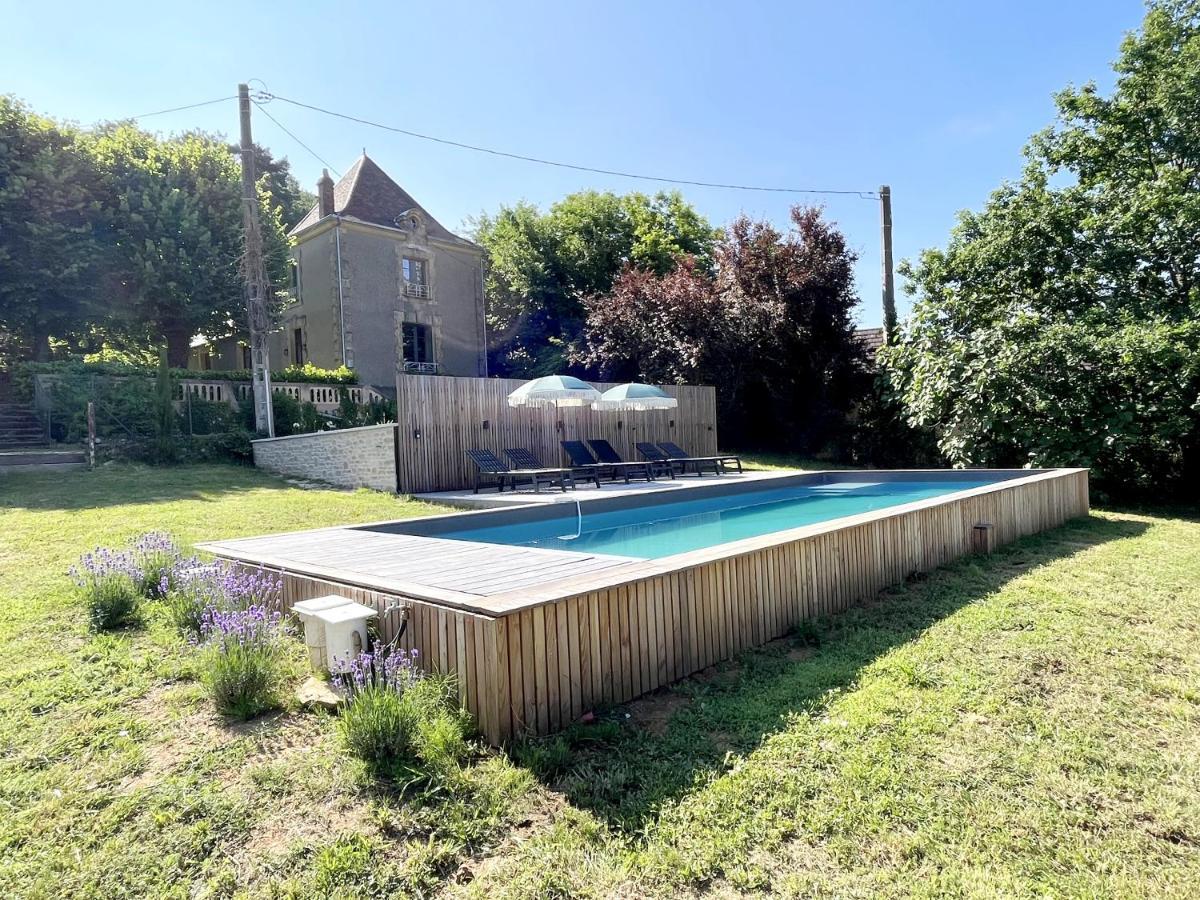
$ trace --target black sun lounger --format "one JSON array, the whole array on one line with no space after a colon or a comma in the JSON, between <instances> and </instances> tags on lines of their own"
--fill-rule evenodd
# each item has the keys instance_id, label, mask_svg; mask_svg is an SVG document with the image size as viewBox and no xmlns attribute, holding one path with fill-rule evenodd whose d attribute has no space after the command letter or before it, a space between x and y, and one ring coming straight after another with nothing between
<instances>
[{"instance_id":1,"label":"black sun lounger","mask_svg":"<svg viewBox=\"0 0 1200 900\"><path fill-rule=\"evenodd\" d=\"M492 451L483 449L470 449L465 452L476 466L476 475L474 485L474 493L478 493L486 476L492 476L498 487L498 491L503 492L507 483L515 492L518 483L531 482L536 493L542 484L558 486L565 492L568 484L574 489L574 483L569 470L537 467L530 469L513 469L507 466Z\"/></svg>"},{"instance_id":2,"label":"black sun lounger","mask_svg":"<svg viewBox=\"0 0 1200 900\"><path fill-rule=\"evenodd\" d=\"M702 477L707 468L715 474L722 474L720 463L715 459L681 458L673 458L654 443L646 442L640 442L635 445L639 453L648 460L653 460L669 466L681 474L686 474L690 471Z\"/></svg>"},{"instance_id":3,"label":"black sun lounger","mask_svg":"<svg viewBox=\"0 0 1200 900\"><path fill-rule=\"evenodd\" d=\"M625 462L606 439L590 439L588 443L601 463L612 464L621 464ZM646 464L650 467L651 475L665 474L673 479L675 475L675 469L666 460L646 460Z\"/></svg>"},{"instance_id":4,"label":"black sun lounger","mask_svg":"<svg viewBox=\"0 0 1200 900\"><path fill-rule=\"evenodd\" d=\"M644 478L648 481L653 480L653 466L645 462L604 462L597 459L582 441L564 441L559 442L570 460L573 469L594 471L599 477L606 477L614 481L621 476L628 485L631 476Z\"/></svg>"},{"instance_id":5,"label":"black sun lounger","mask_svg":"<svg viewBox=\"0 0 1200 900\"><path fill-rule=\"evenodd\" d=\"M739 474L744 471L739 457L731 455L719 455L712 457L693 457L672 441L659 441L658 445L672 460L679 459L713 459L718 461L723 470L735 466Z\"/></svg>"},{"instance_id":6,"label":"black sun lounger","mask_svg":"<svg viewBox=\"0 0 1200 900\"><path fill-rule=\"evenodd\" d=\"M547 468L533 452L526 448L510 448L505 450L505 454L509 457L517 468L528 471L533 470L546 470ZM599 489L599 479L597 473L593 470L569 468L557 470L565 473L570 484L574 488L577 478L594 483Z\"/></svg>"}]
</instances>

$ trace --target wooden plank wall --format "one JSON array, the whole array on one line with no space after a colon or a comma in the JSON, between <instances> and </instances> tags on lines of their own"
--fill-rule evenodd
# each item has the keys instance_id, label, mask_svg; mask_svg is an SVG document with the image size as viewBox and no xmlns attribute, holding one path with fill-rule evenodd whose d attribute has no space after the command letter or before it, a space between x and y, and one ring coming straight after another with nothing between
<instances>
[{"instance_id":1,"label":"wooden plank wall","mask_svg":"<svg viewBox=\"0 0 1200 900\"><path fill-rule=\"evenodd\" d=\"M423 670L455 674L458 684L460 699L475 718L481 732L497 743L509 736L511 727L508 718L502 725L498 718L500 709L507 710L510 704L506 694L499 693L500 682L485 673L507 671L507 646L497 645L497 619L397 595L384 593L284 571L280 611L287 612L299 601L329 594L344 596L376 609L381 616L375 621L383 639L388 642L398 633L402 622L401 605L408 608L408 625L397 645L408 651L417 650L419 664Z\"/></svg>"},{"instance_id":2,"label":"wooden plank wall","mask_svg":"<svg viewBox=\"0 0 1200 900\"><path fill-rule=\"evenodd\" d=\"M607 588L595 590L510 614L498 621L497 644L507 644L509 709L497 712L502 735L553 732L598 706L625 702L784 634L801 621L838 613L919 571L928 571L970 552L972 527L979 522L993 522L999 545L1088 513L1087 472L1071 474L839 529Z\"/></svg>"},{"instance_id":3,"label":"wooden plank wall","mask_svg":"<svg viewBox=\"0 0 1200 900\"><path fill-rule=\"evenodd\" d=\"M474 468L464 454L467 449L486 447L504 459L503 449L528 446L547 466L566 463L559 441L605 438L628 460L640 459L633 445L639 441L673 440L695 456L717 453L715 391L711 386L665 385L662 389L679 400L677 409L657 411L594 411L590 407L514 408L507 406L507 395L525 382L517 380L403 374L397 377L398 459L398 482L403 493L462 489L473 485ZM612 384L594 383L602 391Z\"/></svg>"},{"instance_id":4,"label":"wooden plank wall","mask_svg":"<svg viewBox=\"0 0 1200 900\"><path fill-rule=\"evenodd\" d=\"M993 523L998 546L1088 513L1087 472L1071 473L819 533L783 544L769 544L734 557L716 558L674 571L525 608L497 618L284 572L284 610L301 600L334 592L384 611L397 600L408 604L410 620L401 646L418 649L423 667L456 674L462 699L487 739L498 744L520 733L550 734L598 706L625 702L784 634L803 620L835 614L916 572L930 570L971 552L971 529L979 522ZM400 625L399 613L393 612L380 621L382 635L389 639Z\"/></svg>"}]
</instances>

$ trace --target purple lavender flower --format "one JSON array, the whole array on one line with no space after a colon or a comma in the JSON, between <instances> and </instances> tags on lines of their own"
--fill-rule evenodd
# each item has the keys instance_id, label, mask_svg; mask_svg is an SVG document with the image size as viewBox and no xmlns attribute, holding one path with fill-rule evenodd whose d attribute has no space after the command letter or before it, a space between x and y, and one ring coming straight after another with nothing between
<instances>
[{"instance_id":1,"label":"purple lavender flower","mask_svg":"<svg viewBox=\"0 0 1200 900\"><path fill-rule=\"evenodd\" d=\"M352 696L362 690L369 688L385 689L401 693L424 676L415 664L418 651L378 645L373 651L361 653L349 661L335 657L333 667L338 673L336 677L340 686Z\"/></svg>"},{"instance_id":2,"label":"purple lavender flower","mask_svg":"<svg viewBox=\"0 0 1200 900\"><path fill-rule=\"evenodd\" d=\"M137 617L138 582L140 571L131 553L124 551L115 551L97 547L94 551L84 554L77 565L69 568L69 575L79 589L87 606L92 627L99 630L126 624Z\"/></svg>"},{"instance_id":3,"label":"purple lavender flower","mask_svg":"<svg viewBox=\"0 0 1200 900\"><path fill-rule=\"evenodd\" d=\"M217 646L225 652L235 647L251 649L267 649L287 632L280 613L259 605L252 605L243 609L209 606L203 611L200 622L199 638L202 643Z\"/></svg>"}]
</instances>

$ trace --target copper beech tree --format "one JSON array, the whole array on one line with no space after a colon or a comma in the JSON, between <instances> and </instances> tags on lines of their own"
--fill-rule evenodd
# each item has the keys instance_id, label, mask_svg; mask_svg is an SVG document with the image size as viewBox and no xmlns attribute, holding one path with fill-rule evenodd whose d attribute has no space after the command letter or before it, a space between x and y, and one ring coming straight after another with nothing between
<instances>
[{"instance_id":1,"label":"copper beech tree","mask_svg":"<svg viewBox=\"0 0 1200 900\"><path fill-rule=\"evenodd\" d=\"M574 361L608 379L716 384L723 440L730 445L817 451L843 439L849 410L868 388L861 349L855 339L852 312L858 301L852 278L855 257L840 231L817 208L797 206L791 210L791 228L784 233L769 224L742 217L733 222L715 247L713 275L687 258L663 276L629 264L622 270L611 291L588 299L585 335L575 350Z\"/></svg>"}]
</instances>

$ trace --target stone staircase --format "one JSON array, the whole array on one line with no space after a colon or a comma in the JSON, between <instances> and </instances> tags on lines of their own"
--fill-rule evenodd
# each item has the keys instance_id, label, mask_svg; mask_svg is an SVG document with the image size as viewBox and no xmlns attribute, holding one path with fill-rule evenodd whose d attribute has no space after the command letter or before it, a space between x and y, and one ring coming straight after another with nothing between
<instances>
[{"instance_id":1,"label":"stone staircase","mask_svg":"<svg viewBox=\"0 0 1200 900\"><path fill-rule=\"evenodd\" d=\"M85 452L81 449L53 443L47 439L44 426L26 405L12 401L7 396L0 399L0 474L31 471L62 471L86 467L87 460Z\"/></svg>"}]
</instances>

